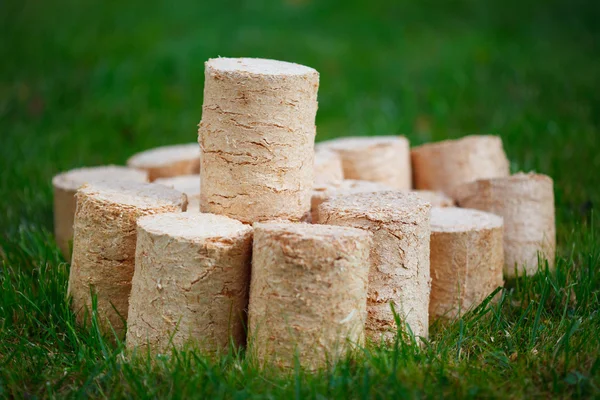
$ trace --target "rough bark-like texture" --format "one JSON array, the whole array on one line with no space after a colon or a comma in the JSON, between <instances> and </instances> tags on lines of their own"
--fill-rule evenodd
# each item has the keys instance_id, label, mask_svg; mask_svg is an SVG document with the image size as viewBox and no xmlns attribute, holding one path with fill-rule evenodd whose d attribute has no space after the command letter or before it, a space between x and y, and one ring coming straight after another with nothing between
<instances>
[{"instance_id":1,"label":"rough bark-like texture","mask_svg":"<svg viewBox=\"0 0 600 400\"><path fill-rule=\"evenodd\" d=\"M75 194L78 188L87 183L102 181L123 181L144 182L148 182L148 177L147 172L120 166L108 165L110 166L102 166L76 169L65 172L55 176L52 181L54 192L54 229L56 242L66 260L71 261L71 248L70 244L73 238L73 225L76 206Z\"/></svg>"},{"instance_id":2,"label":"rough bark-like texture","mask_svg":"<svg viewBox=\"0 0 600 400\"><path fill-rule=\"evenodd\" d=\"M449 194L454 186L484 178L504 177L509 175L509 163L504 151L501 138L497 136L467 136L460 139L443 141L419 146L412 149L412 162L414 174L414 184L416 189L439 190Z\"/></svg>"},{"instance_id":3,"label":"rough bark-like texture","mask_svg":"<svg viewBox=\"0 0 600 400\"><path fill-rule=\"evenodd\" d=\"M127 165L131 167L147 171L151 182L159 178L164 178L182 175L198 174L200 169L200 150L197 143L185 144L166 146L156 148L141 152L128 159Z\"/></svg>"},{"instance_id":4,"label":"rough bark-like texture","mask_svg":"<svg viewBox=\"0 0 600 400\"><path fill-rule=\"evenodd\" d=\"M508 278L515 277L515 270L519 270L519 275L534 275L538 269L538 254L544 259L548 260L550 270L554 268L556 241L555 212L553 182L551 178L545 175L531 173L527 174L519 173L506 178L488 179L481 180L458 187L452 192L460 207L472 208L490 212L498 215L504 218L504 254L505 264L504 271Z\"/></svg>"},{"instance_id":5,"label":"rough bark-like texture","mask_svg":"<svg viewBox=\"0 0 600 400\"><path fill-rule=\"evenodd\" d=\"M186 194L188 201L187 212L200 212L199 208L200 198L200 175L183 175L181 176L166 178L160 178L155 180L154 183L160 184L174 189Z\"/></svg>"},{"instance_id":6,"label":"rough bark-like texture","mask_svg":"<svg viewBox=\"0 0 600 400\"><path fill-rule=\"evenodd\" d=\"M433 207L431 215L431 248L430 255L432 284L429 311L430 322L439 317L454 318L477 306L498 287L503 285L503 267L504 263L503 244L503 225L502 218L486 212L451 207L441 208Z\"/></svg>"},{"instance_id":7,"label":"rough bark-like texture","mask_svg":"<svg viewBox=\"0 0 600 400\"><path fill-rule=\"evenodd\" d=\"M455 203L453 199L444 193L440 191L418 190L412 190L417 195L422 199L430 203L432 207L451 207L455 205Z\"/></svg>"},{"instance_id":8,"label":"rough bark-like texture","mask_svg":"<svg viewBox=\"0 0 600 400\"><path fill-rule=\"evenodd\" d=\"M342 159L344 178L377 182L387 185L394 189L412 189L412 181L410 147L409 142L404 136L380 136L378 137L346 137L322 142L317 145L318 150L327 149L337 152Z\"/></svg>"},{"instance_id":9,"label":"rough bark-like texture","mask_svg":"<svg viewBox=\"0 0 600 400\"><path fill-rule=\"evenodd\" d=\"M72 298L72 306L78 317L80 324L91 311L92 291L97 297L98 317L104 331L111 332L107 324L108 321L119 335L124 336L124 321L127 317L128 302L135 262L136 230L136 220L144 215L183 211L187 203L185 195L175 190L160 185L129 182L99 182L85 185L76 192L77 208L75 216L72 265L70 271L68 292Z\"/></svg>"},{"instance_id":10,"label":"rough bark-like texture","mask_svg":"<svg viewBox=\"0 0 600 400\"><path fill-rule=\"evenodd\" d=\"M133 277L128 319L127 348L139 347L144 353L149 345L151 353L164 352L173 347L180 348L187 343L198 347L201 351L213 354L227 349L231 339L237 345L245 345L244 319L248 301L252 244L252 227L227 217L211 214L170 213L143 217L138 220L138 225L135 272Z\"/></svg>"},{"instance_id":11,"label":"rough bark-like texture","mask_svg":"<svg viewBox=\"0 0 600 400\"><path fill-rule=\"evenodd\" d=\"M342 164L341 158L338 153L325 149L315 150L314 175L314 180L316 184L327 184L327 183L340 181L344 179Z\"/></svg>"},{"instance_id":12,"label":"rough bark-like texture","mask_svg":"<svg viewBox=\"0 0 600 400\"><path fill-rule=\"evenodd\" d=\"M199 129L199 141L201 149L201 192L200 203L201 211L226 215L247 223L279 219L298 221L306 217L310 210L310 199L313 182L315 123L319 75L314 69L291 63L269 60L243 58L237 59L219 58L210 60L206 63L203 113Z\"/></svg>"},{"instance_id":13,"label":"rough bark-like texture","mask_svg":"<svg viewBox=\"0 0 600 400\"><path fill-rule=\"evenodd\" d=\"M255 223L249 311L249 334L248 339L249 353L256 358L261 365L270 364L292 369L297 355L301 366L312 370L334 362L345 355L355 344L363 344L371 236L368 232L352 228L294 223L273 223Z\"/></svg>"},{"instance_id":14,"label":"rough bark-like texture","mask_svg":"<svg viewBox=\"0 0 600 400\"><path fill-rule=\"evenodd\" d=\"M388 342L395 337L397 329L390 303L394 305L396 311L416 336L428 337L428 312L430 288L430 204L422 200L415 193L390 192L360 193L333 197L318 206L318 223L348 226L365 229L374 232L374 242L371 253L371 267L369 276L368 315L366 328L368 336L373 340L378 341L382 338Z\"/></svg>"},{"instance_id":15,"label":"rough bark-like texture","mask_svg":"<svg viewBox=\"0 0 600 400\"><path fill-rule=\"evenodd\" d=\"M320 184L318 183L314 185L312 194L311 205L312 222L316 222L318 218L317 214L318 206L325 201L334 196L341 195L346 195L354 193L388 191L393 190L388 186L380 183L368 181L353 180L347 179L349 180L334 181Z\"/></svg>"}]
</instances>

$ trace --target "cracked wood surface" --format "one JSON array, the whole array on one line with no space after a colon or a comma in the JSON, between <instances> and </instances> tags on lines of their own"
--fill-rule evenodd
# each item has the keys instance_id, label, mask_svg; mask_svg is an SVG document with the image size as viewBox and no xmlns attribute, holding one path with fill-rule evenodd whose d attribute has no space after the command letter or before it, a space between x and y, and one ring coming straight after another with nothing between
<instances>
[{"instance_id":1,"label":"cracked wood surface","mask_svg":"<svg viewBox=\"0 0 600 400\"><path fill-rule=\"evenodd\" d=\"M430 287L430 204L414 193L397 191L383 191L372 193L358 193L335 196L319 204L316 223L355 227L373 232L373 243L370 259L369 288L367 305L368 315L366 326L367 336L376 341L382 338L387 341L393 340L397 329L390 303L394 306L395 310L416 336L428 337L428 314Z\"/></svg>"},{"instance_id":2,"label":"cracked wood surface","mask_svg":"<svg viewBox=\"0 0 600 400\"><path fill-rule=\"evenodd\" d=\"M504 272L507 277L511 278L515 276L515 269L521 274L534 275L538 270L538 255L543 261L547 260L550 269L554 269L556 246L556 230L553 179L545 175L532 173L519 173L508 177L487 179L483 179L456 187L452 193L460 207L472 208L493 213L504 218Z\"/></svg>"},{"instance_id":3,"label":"cracked wood surface","mask_svg":"<svg viewBox=\"0 0 600 400\"><path fill-rule=\"evenodd\" d=\"M225 216L200 213L169 213L144 217L138 221L137 252L135 272L132 283L126 344L130 348L138 347L143 352L149 346L152 353L167 351L171 346L179 347L189 343L205 352L215 353L226 349L231 340L238 345L245 344L244 321L248 300L252 239L252 227Z\"/></svg>"},{"instance_id":4,"label":"cracked wood surface","mask_svg":"<svg viewBox=\"0 0 600 400\"><path fill-rule=\"evenodd\" d=\"M248 352L262 365L271 364L286 368L293 368L296 354L302 366L308 369L315 369L342 358L354 345L363 344L371 236L369 232L348 227L331 226L284 222L254 223L255 230L248 324L249 330Z\"/></svg>"},{"instance_id":5,"label":"cracked wood surface","mask_svg":"<svg viewBox=\"0 0 600 400\"><path fill-rule=\"evenodd\" d=\"M71 261L71 242L73 238L73 227L76 208L76 200L75 195L77 190L84 184L106 180L130 181L143 183L148 181L148 176L147 172L121 166L110 165L104 166L74 169L57 175L52 179L54 194L54 230L57 244L66 260Z\"/></svg>"},{"instance_id":6,"label":"cracked wood surface","mask_svg":"<svg viewBox=\"0 0 600 400\"><path fill-rule=\"evenodd\" d=\"M201 150L201 183L200 206L202 211L226 215L247 223L277 219L299 221L306 217L310 209L310 193L313 183L315 124L319 75L314 69L294 64L270 60L217 58L206 62L203 113L199 127L198 138Z\"/></svg>"},{"instance_id":7,"label":"cracked wood surface","mask_svg":"<svg viewBox=\"0 0 600 400\"><path fill-rule=\"evenodd\" d=\"M131 280L134 272L136 240L136 221L141 216L175 211L180 212L187 206L186 196L176 190L156 184L147 184L131 182L98 182L83 186L77 193L77 208L75 216L73 250L73 256L69 279L68 293L72 298L72 306L81 324L91 310L91 292L96 296L99 321L104 332L110 334L111 330L109 323L120 336L124 336L131 288Z\"/></svg>"}]
</instances>

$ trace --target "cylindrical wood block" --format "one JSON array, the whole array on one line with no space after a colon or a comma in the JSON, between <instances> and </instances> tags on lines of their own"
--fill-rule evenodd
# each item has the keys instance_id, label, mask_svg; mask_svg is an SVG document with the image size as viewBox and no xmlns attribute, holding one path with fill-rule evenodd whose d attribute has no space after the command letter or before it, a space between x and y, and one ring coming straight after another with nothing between
<instances>
[{"instance_id":1,"label":"cylindrical wood block","mask_svg":"<svg viewBox=\"0 0 600 400\"><path fill-rule=\"evenodd\" d=\"M504 263L503 244L503 223L502 218L490 213L480 211L451 207L443 208L433 207L431 215L431 235L430 266L432 282L429 311L430 322L439 317L454 318L477 306L498 287L503 285L503 267Z\"/></svg>"},{"instance_id":2,"label":"cylindrical wood block","mask_svg":"<svg viewBox=\"0 0 600 400\"><path fill-rule=\"evenodd\" d=\"M505 263L504 272L508 278L515 278L515 271L519 271L519 275L534 275L538 269L538 255L547 260L551 270L554 266L556 243L555 208L554 201L553 181L549 176L532 173L519 173L509 177L479 180L456 188L453 192L459 206L487 211L498 215L504 218L504 257Z\"/></svg>"},{"instance_id":3,"label":"cylindrical wood block","mask_svg":"<svg viewBox=\"0 0 600 400\"><path fill-rule=\"evenodd\" d=\"M159 178L154 181L154 183L160 184L174 189L186 194L188 201L187 212L200 212L199 208L200 196L200 175L183 175L181 176L166 178Z\"/></svg>"},{"instance_id":4,"label":"cylindrical wood block","mask_svg":"<svg viewBox=\"0 0 600 400\"><path fill-rule=\"evenodd\" d=\"M318 223L348 226L365 229L373 232L374 238L371 254L371 267L369 277L369 290L367 306L368 314L366 326L367 336L376 341L380 340L391 341L396 336L397 328L391 303L398 315L410 328L415 336L428 337L428 314L430 287L430 205L415 194L396 191L372 193L359 193L333 197L318 206Z\"/></svg>"},{"instance_id":5,"label":"cylindrical wood block","mask_svg":"<svg viewBox=\"0 0 600 400\"><path fill-rule=\"evenodd\" d=\"M455 203L453 199L444 193L440 191L418 190L411 191L416 194L422 199L430 203L432 207L451 207L455 205Z\"/></svg>"},{"instance_id":6,"label":"cylindrical wood block","mask_svg":"<svg viewBox=\"0 0 600 400\"><path fill-rule=\"evenodd\" d=\"M247 223L258 221L280 219L299 221L306 217L310 210L310 200L313 181L315 122L319 76L316 70L296 64L271 60L244 58L219 58L210 60L206 63L203 113L199 129L199 141L201 149L201 211L226 215Z\"/></svg>"},{"instance_id":7,"label":"cylindrical wood block","mask_svg":"<svg viewBox=\"0 0 600 400\"><path fill-rule=\"evenodd\" d=\"M509 175L509 163L504 151L501 138L497 136L479 135L481 136L468 136L455 140L447 140L435 143L431 143L416 147L411 150L414 175L414 184L416 189L437 190L450 194L453 187L465 183L485 178L504 177Z\"/></svg>"},{"instance_id":8,"label":"cylindrical wood block","mask_svg":"<svg viewBox=\"0 0 600 400\"><path fill-rule=\"evenodd\" d=\"M335 362L356 345L363 344L371 235L367 232L353 228L283 222L255 223L249 311L249 331L248 340L249 352L262 365L271 364L286 368L294 367L296 356L303 368L314 369L325 366L327 362Z\"/></svg>"},{"instance_id":9,"label":"cylindrical wood block","mask_svg":"<svg viewBox=\"0 0 600 400\"><path fill-rule=\"evenodd\" d=\"M367 192L389 191L392 189L388 186L377 182L354 180L344 180L332 181L325 183L315 184L313 188L311 203L311 211L312 221L315 222L318 220L317 211L319 205L333 196Z\"/></svg>"},{"instance_id":10,"label":"cylindrical wood block","mask_svg":"<svg viewBox=\"0 0 600 400\"><path fill-rule=\"evenodd\" d=\"M56 242L66 260L71 261L71 242L73 238L73 225L76 206L75 196L77 189L87 183L102 181L121 181L144 182L148 182L148 176L145 171L119 166L110 165L104 166L74 169L57 175L52 179L54 194L54 229Z\"/></svg>"},{"instance_id":11,"label":"cylindrical wood block","mask_svg":"<svg viewBox=\"0 0 600 400\"><path fill-rule=\"evenodd\" d=\"M252 244L252 227L227 217L212 214L168 213L143 217L138 220L136 263L129 306L127 337L127 348L137 347L145 351L148 346L153 353L164 352L173 347L180 348L186 344L195 345L204 352L213 354L227 349L231 340L237 345L245 344L244 324L248 298Z\"/></svg>"},{"instance_id":12,"label":"cylindrical wood block","mask_svg":"<svg viewBox=\"0 0 600 400\"><path fill-rule=\"evenodd\" d=\"M335 152L325 149L315 150L314 175L314 181L318 184L323 184L340 181L344 179L341 157Z\"/></svg>"},{"instance_id":13,"label":"cylindrical wood block","mask_svg":"<svg viewBox=\"0 0 600 400\"><path fill-rule=\"evenodd\" d=\"M378 136L374 137L346 137L318 143L317 149L328 149L336 152L341 156L345 179L372 181L384 184L394 189L402 189L406 190L412 188L412 180L410 146L408 139L402 136Z\"/></svg>"},{"instance_id":14,"label":"cylindrical wood block","mask_svg":"<svg viewBox=\"0 0 600 400\"><path fill-rule=\"evenodd\" d=\"M131 281L134 272L136 239L136 221L140 216L169 212L179 212L185 209L187 201L185 195L175 190L156 184L145 184L130 182L99 182L85 185L76 192L77 208L75 216L72 265L70 271L68 292L72 299L72 305L80 323L89 318L92 301L91 292L97 297L98 318L104 332L111 333L108 321L119 335L124 334L124 322L127 318Z\"/></svg>"},{"instance_id":15,"label":"cylindrical wood block","mask_svg":"<svg viewBox=\"0 0 600 400\"><path fill-rule=\"evenodd\" d=\"M147 171L151 182L159 178L165 178L183 175L198 174L200 169L200 150L197 143L164 146L151 149L138 153L128 159L127 165L131 167Z\"/></svg>"}]
</instances>

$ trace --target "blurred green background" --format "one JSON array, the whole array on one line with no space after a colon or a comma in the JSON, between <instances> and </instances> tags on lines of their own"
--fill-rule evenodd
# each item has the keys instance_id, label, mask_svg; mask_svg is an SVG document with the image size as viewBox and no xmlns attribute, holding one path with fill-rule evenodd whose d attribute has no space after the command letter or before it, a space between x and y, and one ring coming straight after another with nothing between
<instances>
[{"instance_id":1,"label":"blurred green background","mask_svg":"<svg viewBox=\"0 0 600 400\"><path fill-rule=\"evenodd\" d=\"M132 152L163 144L194 141L201 116L204 61L213 56L247 56L279 59L309 65L321 72L317 140L344 135L406 134L413 144L470 134L492 133L501 135L514 170L537 170L555 177L560 221L587 219L594 204L599 204L600 158L597 149L600 121L600 8L596 1L477 0L371 1L294 0L210 1L101 1L59 0L51 1L0 1L0 163L1 227L6 233L22 223L39 223L51 230L50 178L59 171L78 166L124 162Z\"/></svg>"}]
</instances>

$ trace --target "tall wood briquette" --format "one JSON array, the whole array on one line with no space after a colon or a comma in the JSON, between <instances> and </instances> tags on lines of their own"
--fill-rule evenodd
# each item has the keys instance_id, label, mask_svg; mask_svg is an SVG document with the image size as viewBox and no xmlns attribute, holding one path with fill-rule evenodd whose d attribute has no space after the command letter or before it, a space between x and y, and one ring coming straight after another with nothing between
<instances>
[{"instance_id":1,"label":"tall wood briquette","mask_svg":"<svg viewBox=\"0 0 600 400\"><path fill-rule=\"evenodd\" d=\"M461 315L478 305L497 288L503 286L503 268L504 262L503 243L503 223L502 218L493 214L475 210L451 207L443 208L433 207L431 215L430 267L432 283L429 312L430 321L442 316L450 319Z\"/></svg>"},{"instance_id":2,"label":"tall wood briquette","mask_svg":"<svg viewBox=\"0 0 600 400\"><path fill-rule=\"evenodd\" d=\"M68 292L72 299L72 306L80 323L90 316L92 301L92 294L97 297L98 319L104 332L111 334L110 323L118 335L124 336L124 322L127 318L131 281L134 272L136 239L136 221L140 216L169 212L179 212L185 209L187 202L185 195L175 190L160 185L113 181L87 184L77 191L77 208L75 216L72 265L70 271Z\"/></svg>"},{"instance_id":3,"label":"tall wood briquette","mask_svg":"<svg viewBox=\"0 0 600 400\"><path fill-rule=\"evenodd\" d=\"M477 209L493 213L504 218L504 259L505 263L504 272L509 279L515 277L515 270L521 275L534 275L538 270L538 257L547 261L550 269L554 268L556 245L556 231L553 180L546 175L531 173L519 173L509 177L481 180L458 187L452 192L460 207Z\"/></svg>"},{"instance_id":4,"label":"tall wood briquette","mask_svg":"<svg viewBox=\"0 0 600 400\"><path fill-rule=\"evenodd\" d=\"M315 125L319 74L314 69L296 64L278 61L247 58L216 58L206 62L204 98L202 120L199 126L199 141L201 149L201 188L200 203L201 211L226 215L247 223L258 221L281 219L299 221L308 216L313 182Z\"/></svg>"},{"instance_id":5,"label":"tall wood briquette","mask_svg":"<svg viewBox=\"0 0 600 400\"><path fill-rule=\"evenodd\" d=\"M74 169L57 175L52 179L54 194L54 224L55 240L63 255L67 261L71 261L71 242L73 238L73 227L76 204L75 194L80 187L87 183L102 181L121 181L144 182L148 182L148 174L144 171L134 169L120 166L110 165L106 166L102 166Z\"/></svg>"},{"instance_id":6,"label":"tall wood briquette","mask_svg":"<svg viewBox=\"0 0 600 400\"><path fill-rule=\"evenodd\" d=\"M286 368L294 368L296 356L301 366L313 370L343 358L354 346L363 344L371 235L366 231L345 227L283 222L255 223L249 310L248 354L256 358L260 365L274 365Z\"/></svg>"},{"instance_id":7,"label":"tall wood briquette","mask_svg":"<svg viewBox=\"0 0 600 400\"><path fill-rule=\"evenodd\" d=\"M509 163L504 151L501 138L497 136L485 135L473 135L454 140L447 140L434 143L430 143L415 147L411 150L414 179L414 185L416 189L433 190L438 190L449 194L453 188L461 184L485 178L504 177L509 175Z\"/></svg>"},{"instance_id":8,"label":"tall wood briquette","mask_svg":"<svg viewBox=\"0 0 600 400\"><path fill-rule=\"evenodd\" d=\"M410 146L408 139L402 136L375 136L373 137L345 137L322 142L317 145L318 150L327 149L338 153L341 157L345 179L350 179L376 182L387 185L393 189L412 190L412 180Z\"/></svg>"},{"instance_id":9,"label":"tall wood briquette","mask_svg":"<svg viewBox=\"0 0 600 400\"><path fill-rule=\"evenodd\" d=\"M168 178L176 176L185 175L198 174L200 167L200 150L197 143L183 144L164 146L151 149L135 154L127 160L127 165L131 167L147 171L151 182L159 178Z\"/></svg>"},{"instance_id":10,"label":"tall wood briquette","mask_svg":"<svg viewBox=\"0 0 600 400\"><path fill-rule=\"evenodd\" d=\"M383 339L387 341L393 340L398 329L391 305L416 336L428 337L428 313L430 289L430 204L414 193L405 193L396 191L363 193L335 196L324 202L318 208L318 223L354 227L370 231L374 234L370 260L369 289L367 306L368 314L366 326L367 336L376 341Z\"/></svg>"},{"instance_id":11,"label":"tall wood briquette","mask_svg":"<svg viewBox=\"0 0 600 400\"><path fill-rule=\"evenodd\" d=\"M189 344L211 354L226 350L231 342L238 346L245 344L245 311L247 307L252 245L252 227L225 216L197 213L168 213L143 217L138 220L136 262L129 305L127 338L126 343L129 348L137 347L144 353L149 345L151 353L160 353Z\"/></svg>"}]
</instances>

